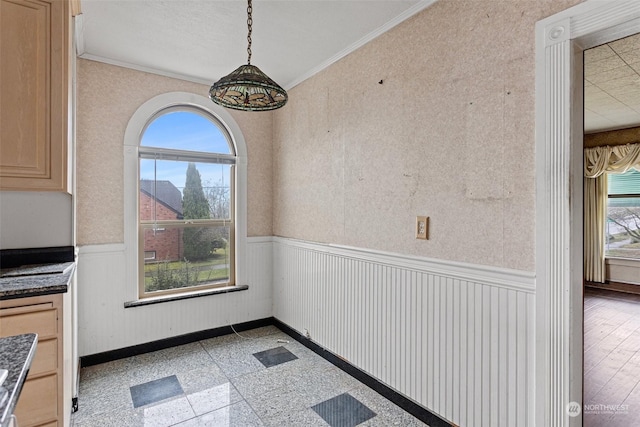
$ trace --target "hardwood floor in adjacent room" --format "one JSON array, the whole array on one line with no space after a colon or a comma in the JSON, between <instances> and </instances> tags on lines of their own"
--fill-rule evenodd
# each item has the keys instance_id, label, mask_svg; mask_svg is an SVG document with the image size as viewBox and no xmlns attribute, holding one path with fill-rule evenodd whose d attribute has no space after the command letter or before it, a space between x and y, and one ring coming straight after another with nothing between
<instances>
[{"instance_id":1,"label":"hardwood floor in adjacent room","mask_svg":"<svg viewBox=\"0 0 640 427\"><path fill-rule=\"evenodd\" d=\"M640 295L636 295L593 288L585 288L584 297L584 374L583 425L587 427L640 426Z\"/></svg>"}]
</instances>

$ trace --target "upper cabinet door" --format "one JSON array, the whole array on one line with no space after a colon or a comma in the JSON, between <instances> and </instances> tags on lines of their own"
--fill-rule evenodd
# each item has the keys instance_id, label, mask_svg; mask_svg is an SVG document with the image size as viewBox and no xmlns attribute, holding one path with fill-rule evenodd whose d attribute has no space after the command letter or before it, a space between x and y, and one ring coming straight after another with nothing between
<instances>
[{"instance_id":1,"label":"upper cabinet door","mask_svg":"<svg viewBox=\"0 0 640 427\"><path fill-rule=\"evenodd\" d=\"M0 190L67 191L68 103L69 33L69 6L66 0L0 0Z\"/></svg>"}]
</instances>

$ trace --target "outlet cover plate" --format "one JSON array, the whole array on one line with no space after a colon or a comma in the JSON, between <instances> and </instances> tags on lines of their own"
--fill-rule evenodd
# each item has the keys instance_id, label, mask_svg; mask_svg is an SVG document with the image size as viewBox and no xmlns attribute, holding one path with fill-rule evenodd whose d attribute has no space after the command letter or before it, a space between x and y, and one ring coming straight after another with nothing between
<instances>
[{"instance_id":1,"label":"outlet cover plate","mask_svg":"<svg viewBox=\"0 0 640 427\"><path fill-rule=\"evenodd\" d=\"M425 216L417 216L416 219L416 239L423 239L427 241L428 237L429 217Z\"/></svg>"}]
</instances>

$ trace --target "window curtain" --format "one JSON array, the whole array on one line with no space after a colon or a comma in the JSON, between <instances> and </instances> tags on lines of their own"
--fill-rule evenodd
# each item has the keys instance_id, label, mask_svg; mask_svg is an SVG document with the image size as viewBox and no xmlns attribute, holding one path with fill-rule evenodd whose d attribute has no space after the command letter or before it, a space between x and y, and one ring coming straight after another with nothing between
<instances>
[{"instance_id":1,"label":"window curtain","mask_svg":"<svg viewBox=\"0 0 640 427\"><path fill-rule=\"evenodd\" d=\"M608 189L607 178L607 173L623 173L632 168L640 170L640 143L615 146L603 146L584 149L584 279L593 282L605 282L605 259L604 255Z\"/></svg>"}]
</instances>

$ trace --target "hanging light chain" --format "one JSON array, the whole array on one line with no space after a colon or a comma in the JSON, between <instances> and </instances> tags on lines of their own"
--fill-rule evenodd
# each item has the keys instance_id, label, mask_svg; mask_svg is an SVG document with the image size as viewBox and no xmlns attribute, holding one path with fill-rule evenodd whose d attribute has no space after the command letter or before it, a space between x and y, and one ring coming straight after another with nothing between
<instances>
[{"instance_id":1,"label":"hanging light chain","mask_svg":"<svg viewBox=\"0 0 640 427\"><path fill-rule=\"evenodd\" d=\"M242 65L229 74L221 78L210 87L209 96L213 102L227 108L245 111L263 111L274 110L287 104L288 96L286 91L261 71L258 67L251 65L252 27L252 0L247 0L247 23L248 31L247 40L248 44L247 48L248 60L246 65Z\"/></svg>"},{"instance_id":2,"label":"hanging light chain","mask_svg":"<svg viewBox=\"0 0 640 427\"><path fill-rule=\"evenodd\" d=\"M248 54L248 62L246 63L250 64L252 54L251 50L252 40L251 36L252 32L252 0L248 0L247 14L248 16L247 20L248 32L247 40L248 42L247 52Z\"/></svg>"}]
</instances>

